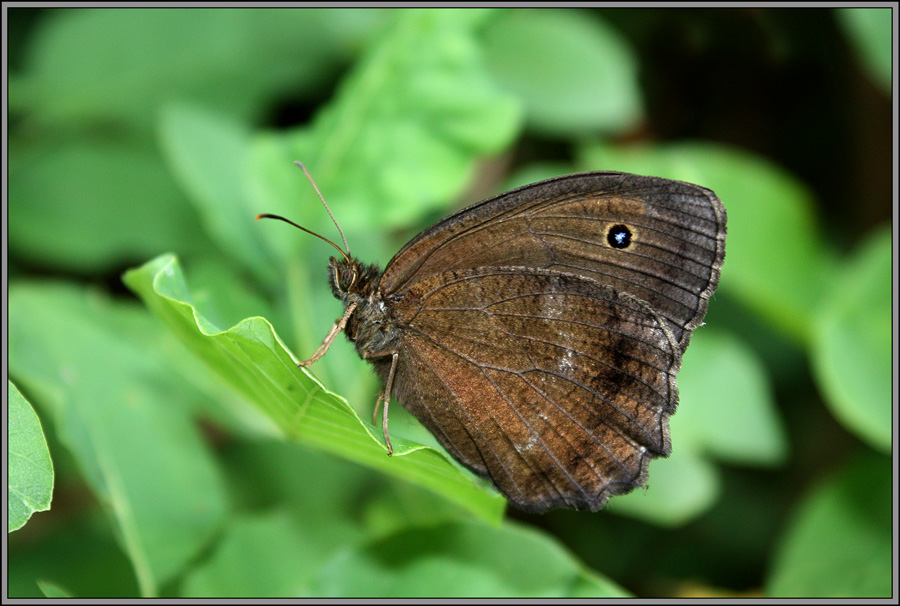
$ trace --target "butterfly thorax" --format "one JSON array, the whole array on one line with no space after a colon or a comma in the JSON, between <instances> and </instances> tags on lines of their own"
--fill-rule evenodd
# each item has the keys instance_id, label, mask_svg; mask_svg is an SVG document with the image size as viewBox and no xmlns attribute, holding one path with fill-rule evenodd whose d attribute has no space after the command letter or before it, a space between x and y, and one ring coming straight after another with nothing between
<instances>
[{"instance_id":1,"label":"butterfly thorax","mask_svg":"<svg viewBox=\"0 0 900 606\"><path fill-rule=\"evenodd\" d=\"M342 302L346 308L355 303L356 307L349 319L344 331L349 340L355 343L358 352L362 358L369 358L382 353L386 354L395 350L402 333L390 316L378 289L382 275L380 268L376 264L366 265L355 258L346 259L331 257L329 265L330 282L334 296Z\"/></svg>"}]
</instances>

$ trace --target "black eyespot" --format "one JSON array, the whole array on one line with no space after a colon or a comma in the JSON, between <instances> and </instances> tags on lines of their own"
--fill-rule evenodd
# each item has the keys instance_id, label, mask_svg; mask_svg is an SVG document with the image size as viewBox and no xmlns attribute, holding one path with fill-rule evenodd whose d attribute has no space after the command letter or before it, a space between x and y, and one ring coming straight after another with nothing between
<instances>
[{"instance_id":1,"label":"black eyespot","mask_svg":"<svg viewBox=\"0 0 900 606\"><path fill-rule=\"evenodd\" d=\"M611 226L607 235L607 240L610 246L617 249L624 249L630 246L632 239L632 234L628 227L621 224Z\"/></svg>"}]
</instances>

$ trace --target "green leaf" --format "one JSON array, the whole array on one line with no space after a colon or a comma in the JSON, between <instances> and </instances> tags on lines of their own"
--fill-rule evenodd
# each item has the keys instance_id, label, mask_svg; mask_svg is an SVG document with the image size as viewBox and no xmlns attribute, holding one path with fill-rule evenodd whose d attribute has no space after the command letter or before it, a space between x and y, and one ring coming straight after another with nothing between
<instances>
[{"instance_id":1,"label":"green leaf","mask_svg":"<svg viewBox=\"0 0 900 606\"><path fill-rule=\"evenodd\" d=\"M313 230L326 224L312 190L300 177L291 162L303 160L347 232L402 226L460 194L471 178L478 157L499 152L512 141L519 128L522 113L516 99L498 90L489 77L474 36L475 23L484 17L480 10L406 10L391 13L395 20L374 42L341 85L334 100L317 115L311 128L260 139L254 150L257 202L262 209L292 217L302 216L298 207L315 208L317 222L309 225Z\"/></svg>"},{"instance_id":2,"label":"green leaf","mask_svg":"<svg viewBox=\"0 0 900 606\"><path fill-rule=\"evenodd\" d=\"M412 527L428 527L447 522L468 520L469 516L456 505L434 493L412 483L392 482L367 502L362 516L366 535L369 539L386 536Z\"/></svg>"},{"instance_id":3,"label":"green leaf","mask_svg":"<svg viewBox=\"0 0 900 606\"><path fill-rule=\"evenodd\" d=\"M255 512L263 507L265 512L239 516L229 524L211 556L186 578L182 594L193 597L254 595L269 596L314 596L313 581L336 555L367 541L414 527L431 527L449 520L469 520L471 516L467 512L436 494L412 483L386 480L361 467L292 442L254 441L232 444L226 453L225 465L234 484L241 487L241 495Z\"/></svg>"},{"instance_id":4,"label":"green leaf","mask_svg":"<svg viewBox=\"0 0 900 606\"><path fill-rule=\"evenodd\" d=\"M226 257L215 255L206 255L192 259L186 280L192 285L192 302L204 316L217 326L230 326L247 317L255 315L272 316L274 312L271 302L264 298L257 284L244 272L239 271Z\"/></svg>"},{"instance_id":5,"label":"green leaf","mask_svg":"<svg viewBox=\"0 0 900 606\"><path fill-rule=\"evenodd\" d=\"M49 510L53 492L54 474L51 458L39 419L30 404L22 395L12 382L8 380L8 533L23 527L34 512Z\"/></svg>"},{"instance_id":6,"label":"green leaf","mask_svg":"<svg viewBox=\"0 0 900 606\"><path fill-rule=\"evenodd\" d=\"M892 579L895 573L892 558L892 471L890 458L868 453L811 491L794 514L782 543L778 549L766 589L767 595L774 597L863 598L892 597Z\"/></svg>"},{"instance_id":7,"label":"green leaf","mask_svg":"<svg viewBox=\"0 0 900 606\"><path fill-rule=\"evenodd\" d=\"M10 164L10 224L16 226L9 233L11 251L30 261L84 273L119 266L124 258L141 259L171 249L186 253L210 248L209 241L205 238L197 220L154 151L149 145L122 140L85 137L80 139L51 141L33 149L17 138L10 141L13 160Z\"/></svg>"},{"instance_id":8,"label":"green leaf","mask_svg":"<svg viewBox=\"0 0 900 606\"><path fill-rule=\"evenodd\" d=\"M715 466L700 455L695 448L677 444L679 432L673 428L673 454L667 458L654 460L650 465L649 477L646 485L628 494L611 499L608 506L609 511L648 521L662 526L675 527L683 525L705 512L715 503L721 489L720 474Z\"/></svg>"},{"instance_id":9,"label":"green leaf","mask_svg":"<svg viewBox=\"0 0 900 606\"><path fill-rule=\"evenodd\" d=\"M158 352L151 347L153 323L137 305L116 303L87 290L63 283L10 285L10 374L26 387L55 426L55 433L74 457L85 480L115 524L121 547L131 560L143 596L156 595L160 586L175 577L207 544L224 519L226 504L222 478L183 401L192 393L154 357Z\"/></svg>"},{"instance_id":10,"label":"green leaf","mask_svg":"<svg viewBox=\"0 0 900 606\"><path fill-rule=\"evenodd\" d=\"M251 207L247 181L248 162L251 143L251 133L240 123L209 109L184 103L172 103L161 113L160 138L165 157L173 173L188 194L208 232L218 243L220 248L253 272L265 283L271 284L275 274L268 270L276 260L270 253L261 231L253 223L253 218L265 210ZM298 170L295 178L301 178Z\"/></svg>"},{"instance_id":11,"label":"green leaf","mask_svg":"<svg viewBox=\"0 0 900 606\"><path fill-rule=\"evenodd\" d=\"M321 565L321 548L302 531L286 511L278 510L269 513L238 516L229 523L212 557L193 572L186 581L182 593L186 597L256 597L297 597L308 593L310 578Z\"/></svg>"},{"instance_id":12,"label":"green leaf","mask_svg":"<svg viewBox=\"0 0 900 606\"><path fill-rule=\"evenodd\" d=\"M560 597L627 597L627 593L612 582L586 569L554 541L543 534L522 526L507 523L499 528L472 522L445 524L430 528L408 529L388 536L361 547L344 551L327 562L313 587L314 594L331 597Z\"/></svg>"},{"instance_id":13,"label":"green leaf","mask_svg":"<svg viewBox=\"0 0 900 606\"><path fill-rule=\"evenodd\" d=\"M364 535L359 508L391 485L415 486L402 481L392 482L360 466L290 441L250 440L232 441L222 453L231 484L240 488L235 492L241 502L241 509L249 509L255 513L239 515L230 521L207 559L185 578L181 594L194 597L264 596L283 597L309 595L311 581L326 560L338 551L357 543ZM448 503L444 498L434 495L436 501Z\"/></svg>"},{"instance_id":14,"label":"green leaf","mask_svg":"<svg viewBox=\"0 0 900 606\"><path fill-rule=\"evenodd\" d=\"M177 261L172 255L164 255L126 273L123 279L190 349L203 359L225 381L273 420L288 437L374 468L424 485L488 520L497 521L502 514L505 501L497 495L486 491L457 469L441 452L394 438L394 457L387 457L382 437L361 421L355 411L342 399L326 390L304 369L297 369L296 362L264 318L248 318L225 332L214 326L193 307Z\"/></svg>"},{"instance_id":15,"label":"green leaf","mask_svg":"<svg viewBox=\"0 0 900 606\"><path fill-rule=\"evenodd\" d=\"M683 365L678 377L679 397L680 403L671 425L673 440L677 447L696 448L701 452L724 462L741 465L776 465L784 462L788 452L787 431L780 417L765 366L752 350L736 337L712 327L697 329L683 359Z\"/></svg>"},{"instance_id":16,"label":"green leaf","mask_svg":"<svg viewBox=\"0 0 900 606\"><path fill-rule=\"evenodd\" d=\"M688 181L712 189L723 202L728 216L726 252L719 289L729 292L780 330L803 344L808 344L812 328L810 311L818 301L833 263L832 257L826 249L810 193L803 184L782 169L757 156L736 149L708 143L695 142L660 146L610 146L596 143L582 149L580 165L588 170L609 169Z\"/></svg>"},{"instance_id":17,"label":"green leaf","mask_svg":"<svg viewBox=\"0 0 900 606\"><path fill-rule=\"evenodd\" d=\"M524 102L528 127L537 132L565 137L583 137L587 134L602 132L616 133L632 129L641 117L641 95L638 83L638 62L625 38L605 22L586 11L551 9L519 10L498 11L488 22L482 33L486 59L494 77L503 90L513 93Z\"/></svg>"},{"instance_id":18,"label":"green leaf","mask_svg":"<svg viewBox=\"0 0 900 606\"><path fill-rule=\"evenodd\" d=\"M171 99L189 99L235 117L248 118L265 110L271 98L289 93L311 95L352 52L354 47L385 15L380 11L366 11L271 9L253 10L207 9L99 9L87 11L60 11L41 22L26 59L24 87L12 93L26 98L30 118L41 123L70 125L88 120L117 120L148 129L156 123L159 108Z\"/></svg>"},{"instance_id":19,"label":"green leaf","mask_svg":"<svg viewBox=\"0 0 900 606\"><path fill-rule=\"evenodd\" d=\"M853 44L866 72L887 95L891 94L893 60L894 54L892 47L893 13L890 7L883 8L852 8L836 9L837 19L844 29Z\"/></svg>"},{"instance_id":20,"label":"green leaf","mask_svg":"<svg viewBox=\"0 0 900 606\"><path fill-rule=\"evenodd\" d=\"M71 493L82 494L84 488L72 478L67 481L59 470L56 483L62 490L58 491L54 508L69 514L56 519L42 532L26 536L22 533L11 534L8 567L8 597L23 598L38 598L50 595L47 584L71 597L88 596L95 598L129 598L140 597L138 586L131 563L121 549L115 529L100 507L86 507L82 500L71 500ZM67 453L61 452L57 462Z\"/></svg>"},{"instance_id":21,"label":"green leaf","mask_svg":"<svg viewBox=\"0 0 900 606\"><path fill-rule=\"evenodd\" d=\"M248 487L241 495L249 508L260 509L288 503L290 512L301 525L302 530L321 537L318 542L320 546L330 542L337 546L355 538L359 526L361 498L367 501L373 494L387 490L390 485L410 486L414 484L379 474L373 474L370 469L298 442L286 440L249 440L235 442L223 455L232 483ZM436 499L446 500L435 494ZM420 487L423 492L433 493Z\"/></svg>"},{"instance_id":22,"label":"green leaf","mask_svg":"<svg viewBox=\"0 0 900 606\"><path fill-rule=\"evenodd\" d=\"M892 233L889 225L870 236L858 252L841 268L829 286L829 291L814 315L813 367L830 409L845 426L873 447L885 453L891 453L893 428L892 371Z\"/></svg>"}]
</instances>

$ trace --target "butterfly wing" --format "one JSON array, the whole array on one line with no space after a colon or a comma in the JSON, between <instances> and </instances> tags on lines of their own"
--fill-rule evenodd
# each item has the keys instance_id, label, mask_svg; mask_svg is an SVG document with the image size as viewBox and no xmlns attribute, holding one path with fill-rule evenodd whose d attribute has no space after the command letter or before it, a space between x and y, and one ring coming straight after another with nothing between
<instances>
[{"instance_id":1,"label":"butterfly wing","mask_svg":"<svg viewBox=\"0 0 900 606\"><path fill-rule=\"evenodd\" d=\"M707 301L717 285L724 254L726 213L720 201L710 190L688 183L616 172L598 172L570 175L529 185L474 205L438 223L409 242L389 263L379 286L383 296L401 295L429 276L450 270L490 266L514 266L561 271L592 279L644 300L666 320L682 350L686 347L692 330L701 322L707 307ZM616 228L627 227L630 241L624 249L612 246Z\"/></svg>"},{"instance_id":2,"label":"butterfly wing","mask_svg":"<svg viewBox=\"0 0 900 606\"><path fill-rule=\"evenodd\" d=\"M393 392L401 403L429 429L452 455L474 472L491 480L501 492L523 510L538 512L560 506L598 510L610 496L627 492L643 482L652 456L666 456L671 451L667 420L678 402L675 378L680 362L679 347L666 321L644 302L629 294L578 276L545 270L499 267L469 269L438 274L416 282L394 306L394 318L402 332ZM380 374L386 374L387 363L378 364Z\"/></svg>"}]
</instances>

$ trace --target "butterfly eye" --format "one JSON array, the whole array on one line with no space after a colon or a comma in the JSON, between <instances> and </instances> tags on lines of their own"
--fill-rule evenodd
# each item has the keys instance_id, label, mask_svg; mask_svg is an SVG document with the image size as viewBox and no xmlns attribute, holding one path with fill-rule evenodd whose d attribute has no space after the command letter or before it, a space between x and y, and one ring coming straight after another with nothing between
<instances>
[{"instance_id":1,"label":"butterfly eye","mask_svg":"<svg viewBox=\"0 0 900 606\"><path fill-rule=\"evenodd\" d=\"M358 275L356 269L349 269L340 275L340 282L341 286L344 291L349 291L353 287L357 280Z\"/></svg>"}]
</instances>

